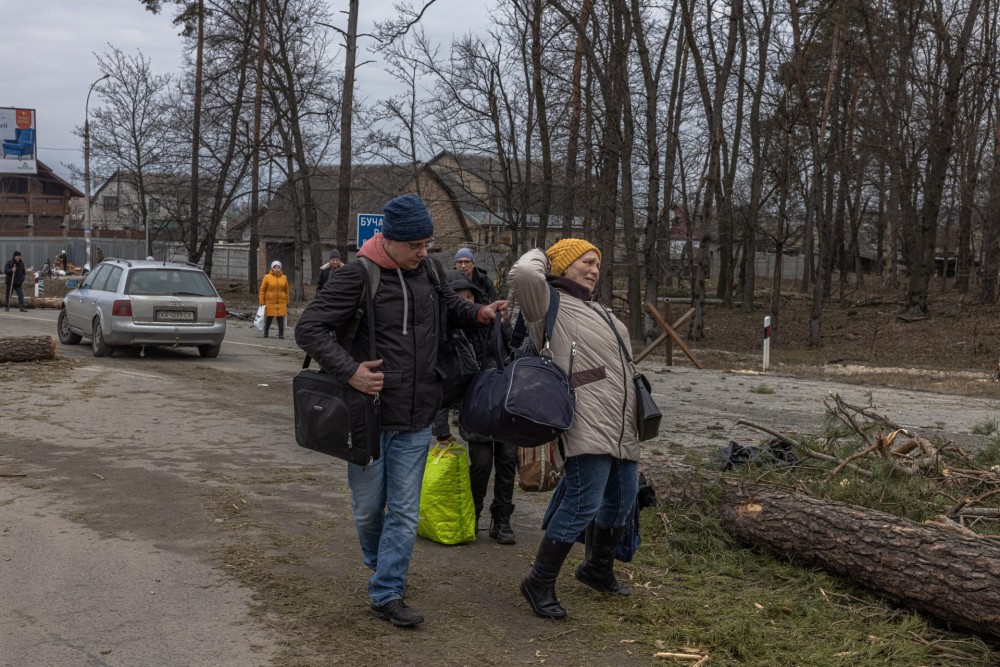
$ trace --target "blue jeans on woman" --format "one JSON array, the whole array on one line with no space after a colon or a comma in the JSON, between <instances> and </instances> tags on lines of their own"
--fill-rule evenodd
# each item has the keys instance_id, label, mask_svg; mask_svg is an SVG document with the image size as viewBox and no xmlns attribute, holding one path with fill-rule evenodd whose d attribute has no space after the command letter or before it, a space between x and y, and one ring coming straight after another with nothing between
<instances>
[{"instance_id":1,"label":"blue jeans on woman","mask_svg":"<svg viewBox=\"0 0 1000 667\"><path fill-rule=\"evenodd\" d=\"M380 440L381 456L367 467L348 463L348 480L352 495L352 511L365 563L374 573L369 581L368 592L373 604L381 606L394 599L402 599L405 593L406 577L416 539L422 479L429 448L430 427L413 431L383 431Z\"/></svg>"},{"instance_id":2,"label":"blue jeans on woman","mask_svg":"<svg viewBox=\"0 0 1000 667\"><path fill-rule=\"evenodd\" d=\"M592 521L598 528L617 528L625 526L638 492L638 462L618 459L608 455L598 455L588 454L569 457L565 462L563 474L566 492L558 507L553 511L551 504L545 515L550 515L545 534L547 538L566 543L574 543Z\"/></svg>"}]
</instances>

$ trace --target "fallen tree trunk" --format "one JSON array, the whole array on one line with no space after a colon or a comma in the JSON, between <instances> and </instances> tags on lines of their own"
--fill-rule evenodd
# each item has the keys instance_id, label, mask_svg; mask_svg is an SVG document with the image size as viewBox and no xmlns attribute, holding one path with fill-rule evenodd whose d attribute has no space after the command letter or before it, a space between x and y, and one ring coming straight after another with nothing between
<instances>
[{"instance_id":1,"label":"fallen tree trunk","mask_svg":"<svg viewBox=\"0 0 1000 667\"><path fill-rule=\"evenodd\" d=\"M56 340L50 336L25 336L23 337L0 337L0 362L18 362L38 360L50 360L55 358L56 348Z\"/></svg>"},{"instance_id":2,"label":"fallen tree trunk","mask_svg":"<svg viewBox=\"0 0 1000 667\"><path fill-rule=\"evenodd\" d=\"M63 301L62 297L25 297L26 305L36 308L56 309L61 308Z\"/></svg>"},{"instance_id":3,"label":"fallen tree trunk","mask_svg":"<svg viewBox=\"0 0 1000 667\"><path fill-rule=\"evenodd\" d=\"M723 528L745 544L763 548L782 557L788 556L846 578L874 591L903 606L921 611L946 623L966 629L985 637L1000 638L1000 545L988 539L954 532L935 525L920 524L886 513L754 484L743 485L732 483L722 496L719 507Z\"/></svg>"}]
</instances>

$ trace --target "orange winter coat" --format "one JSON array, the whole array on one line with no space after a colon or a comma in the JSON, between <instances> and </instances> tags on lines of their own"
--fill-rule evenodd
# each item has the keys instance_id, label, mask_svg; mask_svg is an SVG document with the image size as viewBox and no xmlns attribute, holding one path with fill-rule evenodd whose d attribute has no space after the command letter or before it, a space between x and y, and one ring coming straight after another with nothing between
<instances>
[{"instance_id":1,"label":"orange winter coat","mask_svg":"<svg viewBox=\"0 0 1000 667\"><path fill-rule=\"evenodd\" d=\"M283 274L277 277L272 272L268 272L262 280L259 293L259 304L265 306L265 316L269 317L278 316L286 316L289 299L289 291L287 277Z\"/></svg>"}]
</instances>

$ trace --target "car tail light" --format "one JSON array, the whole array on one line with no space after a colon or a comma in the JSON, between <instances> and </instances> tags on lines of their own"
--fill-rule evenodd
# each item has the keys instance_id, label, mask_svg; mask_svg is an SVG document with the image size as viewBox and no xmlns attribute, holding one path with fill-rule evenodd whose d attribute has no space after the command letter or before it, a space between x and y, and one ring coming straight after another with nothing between
<instances>
[{"instance_id":1,"label":"car tail light","mask_svg":"<svg viewBox=\"0 0 1000 667\"><path fill-rule=\"evenodd\" d=\"M112 313L113 316L131 317L133 316L130 300L124 299L126 300L115 300L113 304Z\"/></svg>"},{"instance_id":2,"label":"car tail light","mask_svg":"<svg viewBox=\"0 0 1000 667\"><path fill-rule=\"evenodd\" d=\"M216 305L216 311L215 315L216 319L225 319L227 316L227 311L225 303L222 301L218 301Z\"/></svg>"}]
</instances>

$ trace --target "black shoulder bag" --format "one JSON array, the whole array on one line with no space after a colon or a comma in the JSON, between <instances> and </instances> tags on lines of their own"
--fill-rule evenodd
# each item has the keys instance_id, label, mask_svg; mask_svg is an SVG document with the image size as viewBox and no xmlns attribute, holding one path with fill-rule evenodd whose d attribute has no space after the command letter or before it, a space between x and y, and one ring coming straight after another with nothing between
<instances>
[{"instance_id":1,"label":"black shoulder bag","mask_svg":"<svg viewBox=\"0 0 1000 667\"><path fill-rule=\"evenodd\" d=\"M650 383L642 373L636 372L633 377L636 395L636 421L638 440L643 441L648 440L657 436L662 415L652 396ZM631 356L613 322L604 311L600 309L598 313L610 327L616 338L621 351L624 355L630 367L633 365ZM597 307L603 309L603 305Z\"/></svg>"},{"instance_id":2,"label":"black shoulder bag","mask_svg":"<svg viewBox=\"0 0 1000 667\"><path fill-rule=\"evenodd\" d=\"M296 443L300 446L364 466L380 457L380 396L363 393L320 370L308 369L312 358L307 354L300 372L293 380L293 399ZM369 335L369 359L376 359L374 338L375 332L373 295L369 285L368 273L362 264L365 274L363 298L368 306L363 310L359 305L343 343L344 348L349 348L366 309Z\"/></svg>"},{"instance_id":3,"label":"black shoulder bag","mask_svg":"<svg viewBox=\"0 0 1000 667\"><path fill-rule=\"evenodd\" d=\"M498 317L494 323L493 338L496 367L481 370L471 382L459 413L460 428L473 439L489 440L522 447L537 447L553 440L572 425L575 412L575 394L570 382L575 345L571 353L569 373L565 373L553 360L549 346L559 304L559 294L550 286L550 303L547 315L542 349L538 355L515 358L505 365L503 361L500 322Z\"/></svg>"}]
</instances>

